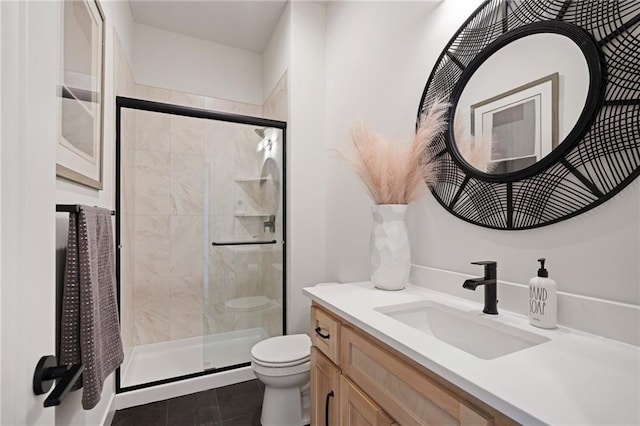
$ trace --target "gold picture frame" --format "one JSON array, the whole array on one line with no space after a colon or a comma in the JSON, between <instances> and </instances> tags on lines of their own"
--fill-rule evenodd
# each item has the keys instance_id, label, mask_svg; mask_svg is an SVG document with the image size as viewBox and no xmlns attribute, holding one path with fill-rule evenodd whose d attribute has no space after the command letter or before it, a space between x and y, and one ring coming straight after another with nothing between
<instances>
[{"instance_id":1,"label":"gold picture frame","mask_svg":"<svg viewBox=\"0 0 640 426\"><path fill-rule=\"evenodd\" d=\"M99 190L103 189L104 68L104 50L105 31L104 14L100 5L96 0L65 0L62 4L62 64L59 96L61 104L60 111L60 133L58 139L56 173L59 177Z\"/></svg>"}]
</instances>

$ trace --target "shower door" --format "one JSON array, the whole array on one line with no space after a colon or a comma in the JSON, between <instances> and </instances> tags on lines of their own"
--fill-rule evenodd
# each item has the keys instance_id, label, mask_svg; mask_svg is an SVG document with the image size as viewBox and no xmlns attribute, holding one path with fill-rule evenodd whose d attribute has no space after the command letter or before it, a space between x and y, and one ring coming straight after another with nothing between
<instances>
[{"instance_id":1,"label":"shower door","mask_svg":"<svg viewBox=\"0 0 640 426\"><path fill-rule=\"evenodd\" d=\"M125 358L117 377L117 391L121 392L248 365L251 346L264 338L284 334L284 265L285 221L283 205L285 190L284 172L285 122L119 97L117 101L117 243L120 249L117 261L118 290Z\"/></svg>"},{"instance_id":2,"label":"shower door","mask_svg":"<svg viewBox=\"0 0 640 426\"><path fill-rule=\"evenodd\" d=\"M206 190L209 221L205 233L208 237L209 270L205 272L204 321L205 335L203 349L203 360L205 368L223 369L232 366L250 362L250 348L262 339L283 334L283 245L284 237L282 197L283 186L282 175L284 132L279 128L220 122L209 122L208 127L211 138L209 142L211 149L205 159L205 173L208 177Z\"/></svg>"}]
</instances>

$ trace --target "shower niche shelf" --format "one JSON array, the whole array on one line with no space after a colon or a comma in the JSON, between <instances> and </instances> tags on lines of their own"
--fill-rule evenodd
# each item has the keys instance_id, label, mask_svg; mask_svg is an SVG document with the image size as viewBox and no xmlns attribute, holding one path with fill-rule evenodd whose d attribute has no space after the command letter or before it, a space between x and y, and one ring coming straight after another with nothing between
<instances>
[{"instance_id":1,"label":"shower niche shelf","mask_svg":"<svg viewBox=\"0 0 640 426\"><path fill-rule=\"evenodd\" d=\"M264 185L271 179L267 177L238 177L234 179L235 184L236 183L258 203L264 196Z\"/></svg>"}]
</instances>

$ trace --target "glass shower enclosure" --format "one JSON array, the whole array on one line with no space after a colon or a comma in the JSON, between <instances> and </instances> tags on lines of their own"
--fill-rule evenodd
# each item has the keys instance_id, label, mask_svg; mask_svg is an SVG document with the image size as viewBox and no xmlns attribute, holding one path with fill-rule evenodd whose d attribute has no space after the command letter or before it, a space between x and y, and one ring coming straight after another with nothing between
<instances>
[{"instance_id":1,"label":"glass shower enclosure","mask_svg":"<svg viewBox=\"0 0 640 426\"><path fill-rule=\"evenodd\" d=\"M116 209L117 269L120 315L125 358L116 379L118 393L249 365L251 347L262 339L284 334L285 314L285 154L286 122L128 98L118 97L116 115Z\"/></svg>"}]
</instances>

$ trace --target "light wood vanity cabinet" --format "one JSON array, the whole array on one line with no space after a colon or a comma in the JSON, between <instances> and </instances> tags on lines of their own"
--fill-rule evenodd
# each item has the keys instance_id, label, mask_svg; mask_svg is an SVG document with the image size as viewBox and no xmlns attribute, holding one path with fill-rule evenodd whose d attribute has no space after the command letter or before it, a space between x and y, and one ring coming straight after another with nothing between
<instances>
[{"instance_id":1,"label":"light wood vanity cabinet","mask_svg":"<svg viewBox=\"0 0 640 426\"><path fill-rule=\"evenodd\" d=\"M517 424L509 418L463 391L344 320L313 304L311 313L312 337L311 376L312 396L312 426L341 425L347 426L364 425L379 426L396 425L462 425L503 426ZM329 422L326 424L325 409L329 414ZM333 391L333 397L326 396Z\"/></svg>"}]
</instances>

